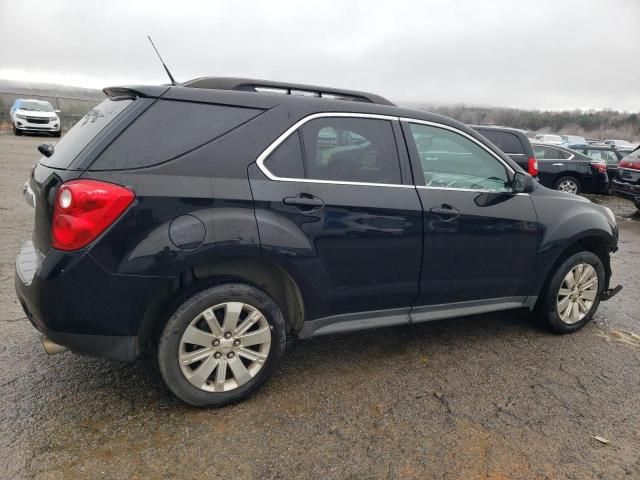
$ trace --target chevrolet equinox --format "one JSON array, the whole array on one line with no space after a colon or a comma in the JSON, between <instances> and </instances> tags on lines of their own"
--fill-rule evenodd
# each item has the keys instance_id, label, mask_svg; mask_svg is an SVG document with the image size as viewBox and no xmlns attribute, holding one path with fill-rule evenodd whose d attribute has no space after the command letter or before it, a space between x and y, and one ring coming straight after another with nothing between
<instances>
[{"instance_id":1,"label":"chevrolet equinox","mask_svg":"<svg viewBox=\"0 0 640 480\"><path fill-rule=\"evenodd\" d=\"M16 292L29 320L41 334L48 353L67 350L129 362L148 351L171 393L195 406L221 406L250 395L276 371L288 337L302 338L520 308L529 309L551 332L575 332L591 320L599 304L622 288L610 289L610 254L617 249L618 231L612 211L584 198L542 187L507 156L473 129L446 117L398 107L380 96L354 91L235 78L202 78L178 85L105 88L107 98L78 122L56 146L44 145L23 192L36 213L32 239L23 246L17 259Z\"/></svg>"}]
</instances>

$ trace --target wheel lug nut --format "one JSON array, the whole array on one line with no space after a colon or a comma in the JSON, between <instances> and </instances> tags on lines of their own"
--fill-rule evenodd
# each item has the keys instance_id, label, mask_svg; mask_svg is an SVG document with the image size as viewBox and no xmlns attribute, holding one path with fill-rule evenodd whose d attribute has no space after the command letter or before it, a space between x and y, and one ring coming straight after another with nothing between
<instances>
[{"instance_id":1,"label":"wheel lug nut","mask_svg":"<svg viewBox=\"0 0 640 480\"><path fill-rule=\"evenodd\" d=\"M227 332L224 334L224 338L228 339L231 338L232 334L230 332Z\"/></svg>"},{"instance_id":2,"label":"wheel lug nut","mask_svg":"<svg viewBox=\"0 0 640 480\"><path fill-rule=\"evenodd\" d=\"M220 345L220 341L217 339L213 341L212 344L215 348L216 347Z\"/></svg>"},{"instance_id":3,"label":"wheel lug nut","mask_svg":"<svg viewBox=\"0 0 640 480\"><path fill-rule=\"evenodd\" d=\"M234 353L233 352L229 352L227 355L228 358L232 358L234 357Z\"/></svg>"},{"instance_id":4,"label":"wheel lug nut","mask_svg":"<svg viewBox=\"0 0 640 480\"><path fill-rule=\"evenodd\" d=\"M235 346L239 346L240 344L240 340L236 339L235 341L234 339L233 345Z\"/></svg>"},{"instance_id":5,"label":"wheel lug nut","mask_svg":"<svg viewBox=\"0 0 640 480\"><path fill-rule=\"evenodd\" d=\"M222 354L220 352L217 352L214 354L214 358L218 359L221 358Z\"/></svg>"}]
</instances>

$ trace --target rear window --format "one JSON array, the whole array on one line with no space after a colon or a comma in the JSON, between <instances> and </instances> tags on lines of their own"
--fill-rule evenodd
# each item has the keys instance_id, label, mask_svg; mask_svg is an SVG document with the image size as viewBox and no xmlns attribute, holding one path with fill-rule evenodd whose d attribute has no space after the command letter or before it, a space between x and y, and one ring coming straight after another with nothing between
<instances>
[{"instance_id":1,"label":"rear window","mask_svg":"<svg viewBox=\"0 0 640 480\"><path fill-rule=\"evenodd\" d=\"M55 146L54 153L49 157L42 157L40 163L49 167L61 169L66 169L93 138L128 107L133 101L129 99L117 100L106 99L87 113L84 117L73 126Z\"/></svg>"},{"instance_id":2,"label":"rear window","mask_svg":"<svg viewBox=\"0 0 640 480\"><path fill-rule=\"evenodd\" d=\"M203 145L221 136L258 115L262 110L247 108L169 100L158 100L129 126L98 158L91 166L89 170L109 170L139 168L153 166L175 158Z\"/></svg>"},{"instance_id":3,"label":"rear window","mask_svg":"<svg viewBox=\"0 0 640 480\"><path fill-rule=\"evenodd\" d=\"M522 143L518 137L518 136L512 133L490 130L477 130L499 148L506 154L524 154L525 152Z\"/></svg>"}]
</instances>

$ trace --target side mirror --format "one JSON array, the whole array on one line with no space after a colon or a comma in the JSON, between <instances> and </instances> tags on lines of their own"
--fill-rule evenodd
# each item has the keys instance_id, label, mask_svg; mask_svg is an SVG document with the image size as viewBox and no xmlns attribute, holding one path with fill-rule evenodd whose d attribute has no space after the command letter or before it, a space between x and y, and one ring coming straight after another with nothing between
<instances>
[{"instance_id":1,"label":"side mirror","mask_svg":"<svg viewBox=\"0 0 640 480\"><path fill-rule=\"evenodd\" d=\"M42 144L37 147L39 152L46 157L50 157L54 152L54 148L53 145L49 144Z\"/></svg>"},{"instance_id":2,"label":"side mirror","mask_svg":"<svg viewBox=\"0 0 640 480\"><path fill-rule=\"evenodd\" d=\"M533 189L533 178L529 175L523 172L515 171L512 184L513 186L513 193L530 193Z\"/></svg>"},{"instance_id":3,"label":"side mirror","mask_svg":"<svg viewBox=\"0 0 640 480\"><path fill-rule=\"evenodd\" d=\"M53 113L60 114L61 112L61 110L57 109L53 111L55 112Z\"/></svg>"}]
</instances>

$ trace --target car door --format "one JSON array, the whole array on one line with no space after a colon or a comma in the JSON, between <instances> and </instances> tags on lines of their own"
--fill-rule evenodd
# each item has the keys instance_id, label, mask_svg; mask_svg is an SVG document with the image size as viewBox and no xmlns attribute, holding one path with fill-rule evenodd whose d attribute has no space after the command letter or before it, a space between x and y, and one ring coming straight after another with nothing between
<instances>
[{"instance_id":1,"label":"car door","mask_svg":"<svg viewBox=\"0 0 640 480\"><path fill-rule=\"evenodd\" d=\"M549 188L555 188L556 181L564 175L569 175L581 178L586 172L580 171L580 165L573 161L575 156L555 147L544 145L535 145L534 151L538 164L538 178L541 184Z\"/></svg>"},{"instance_id":2,"label":"car door","mask_svg":"<svg viewBox=\"0 0 640 480\"><path fill-rule=\"evenodd\" d=\"M402 136L398 120L390 117L372 115L323 113L312 115L290 129L269 148L249 171L263 256L286 270L299 286L304 300L306 321L302 336L364 327L408 322L410 308L417 295L422 252L422 211L419 198L411 179L407 148L398 149L397 142Z\"/></svg>"},{"instance_id":3,"label":"car door","mask_svg":"<svg viewBox=\"0 0 640 480\"><path fill-rule=\"evenodd\" d=\"M411 315L413 321L419 321L464 313L472 313L521 306L526 303L529 285L535 270L538 231L537 220L529 194L514 194L511 187L513 171L501 157L472 136L455 128L435 123L403 119L403 129L409 148L413 169L424 210L424 228L423 261L419 295Z\"/></svg>"}]
</instances>

